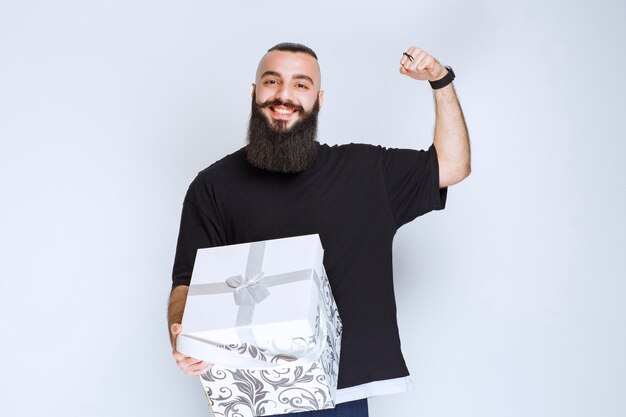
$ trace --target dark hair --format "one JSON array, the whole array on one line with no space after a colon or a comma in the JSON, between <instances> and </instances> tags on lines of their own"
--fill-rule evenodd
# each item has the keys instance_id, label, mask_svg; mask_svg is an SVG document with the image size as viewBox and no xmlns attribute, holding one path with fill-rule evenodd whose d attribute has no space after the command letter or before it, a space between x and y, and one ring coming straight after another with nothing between
<instances>
[{"instance_id":1,"label":"dark hair","mask_svg":"<svg viewBox=\"0 0 626 417\"><path fill-rule=\"evenodd\" d=\"M268 52L275 51L283 51L297 53L304 53L309 55L313 57L318 60L316 53L310 48L302 44L296 43L287 42L283 42L276 45L269 49Z\"/></svg>"}]
</instances>

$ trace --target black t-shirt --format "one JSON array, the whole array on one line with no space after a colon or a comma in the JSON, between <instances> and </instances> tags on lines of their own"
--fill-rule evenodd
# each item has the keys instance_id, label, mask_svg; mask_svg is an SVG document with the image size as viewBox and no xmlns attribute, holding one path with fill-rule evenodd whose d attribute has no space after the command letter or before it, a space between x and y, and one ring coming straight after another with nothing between
<instances>
[{"instance_id":1,"label":"black t-shirt","mask_svg":"<svg viewBox=\"0 0 626 417\"><path fill-rule=\"evenodd\" d=\"M444 208L447 189L440 189L437 156L433 145L426 151L393 149L361 144L336 146L321 145L313 163L306 171L296 174L273 173L255 168L246 162L243 148L226 157L199 173L189 188L184 201L173 275L173 286L189 284L197 249L202 248L319 233L324 250L324 263L344 327L342 341L338 388L345 388L369 382L407 376L408 372L400 348L392 274L392 243L395 232L402 225L427 212Z\"/></svg>"}]
</instances>

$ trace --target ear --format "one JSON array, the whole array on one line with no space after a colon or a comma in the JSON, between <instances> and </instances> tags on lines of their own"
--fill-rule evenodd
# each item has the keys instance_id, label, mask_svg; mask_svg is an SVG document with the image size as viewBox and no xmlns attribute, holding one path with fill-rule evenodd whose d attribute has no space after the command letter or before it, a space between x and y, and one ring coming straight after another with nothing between
<instances>
[{"instance_id":1,"label":"ear","mask_svg":"<svg viewBox=\"0 0 626 417\"><path fill-rule=\"evenodd\" d=\"M251 84L252 87L251 96L253 96L256 88L256 84L254 83Z\"/></svg>"},{"instance_id":2,"label":"ear","mask_svg":"<svg viewBox=\"0 0 626 417\"><path fill-rule=\"evenodd\" d=\"M322 90L321 89L318 93L319 107L319 109L321 109L323 104L324 91Z\"/></svg>"}]
</instances>

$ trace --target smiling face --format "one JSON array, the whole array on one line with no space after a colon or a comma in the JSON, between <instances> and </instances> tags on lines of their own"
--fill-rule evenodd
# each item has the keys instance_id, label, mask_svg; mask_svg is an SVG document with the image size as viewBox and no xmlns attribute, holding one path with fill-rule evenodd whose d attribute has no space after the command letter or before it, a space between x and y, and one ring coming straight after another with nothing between
<instances>
[{"instance_id":1,"label":"smiling face","mask_svg":"<svg viewBox=\"0 0 626 417\"><path fill-rule=\"evenodd\" d=\"M274 50L266 54L259 64L256 75L256 82L253 86L253 95L263 114L273 128L279 131L287 131L310 112L318 99L320 108L323 100L323 93L320 89L321 79L320 69L317 60L313 57L305 53Z\"/></svg>"}]
</instances>

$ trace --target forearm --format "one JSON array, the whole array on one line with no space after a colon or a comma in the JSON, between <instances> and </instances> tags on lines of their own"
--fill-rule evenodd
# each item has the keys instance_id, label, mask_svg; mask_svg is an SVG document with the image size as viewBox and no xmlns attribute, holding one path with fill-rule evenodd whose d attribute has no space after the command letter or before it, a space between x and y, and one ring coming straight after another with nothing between
<instances>
[{"instance_id":1,"label":"forearm","mask_svg":"<svg viewBox=\"0 0 626 417\"><path fill-rule=\"evenodd\" d=\"M457 183L467 177L471 173L469 136L460 104L452 83L444 87L433 91L434 95L436 117L434 137L434 145L437 151L440 170L440 186L443 187Z\"/></svg>"},{"instance_id":2,"label":"forearm","mask_svg":"<svg viewBox=\"0 0 626 417\"><path fill-rule=\"evenodd\" d=\"M180 285L173 289L170 295L168 307L168 329L171 329L172 324L181 324L186 301L186 299L189 288L188 286ZM170 340L171 338L171 331L167 331L170 333Z\"/></svg>"}]
</instances>

